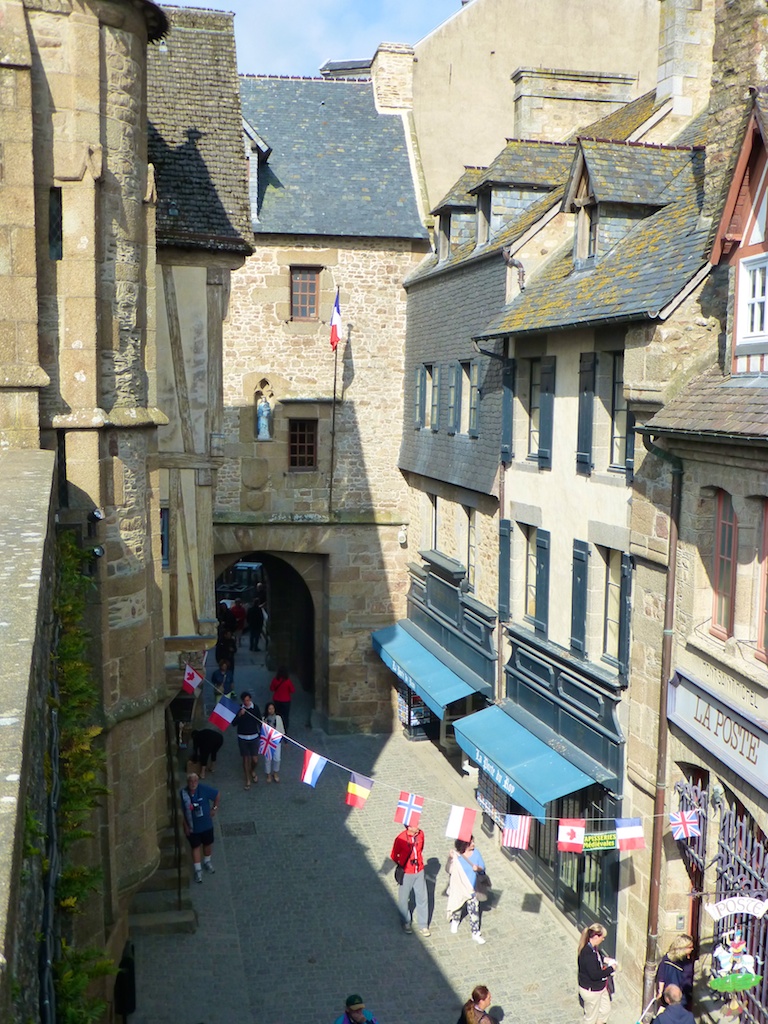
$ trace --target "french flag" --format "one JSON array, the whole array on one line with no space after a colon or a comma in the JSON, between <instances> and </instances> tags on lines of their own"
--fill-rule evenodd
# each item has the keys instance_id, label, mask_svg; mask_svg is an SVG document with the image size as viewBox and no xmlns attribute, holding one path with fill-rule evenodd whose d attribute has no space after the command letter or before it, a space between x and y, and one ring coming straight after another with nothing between
<instances>
[{"instance_id":1,"label":"french flag","mask_svg":"<svg viewBox=\"0 0 768 1024\"><path fill-rule=\"evenodd\" d=\"M227 728L237 715L240 706L238 702L226 696L222 696L209 717L209 721L223 730Z\"/></svg>"},{"instance_id":2,"label":"french flag","mask_svg":"<svg viewBox=\"0 0 768 1024\"><path fill-rule=\"evenodd\" d=\"M330 344L333 351L336 351L338 344L341 339L342 327L342 322L340 308L340 303L339 290L337 287L336 295L330 322Z\"/></svg>"},{"instance_id":3,"label":"french flag","mask_svg":"<svg viewBox=\"0 0 768 1024\"><path fill-rule=\"evenodd\" d=\"M617 845L620 850L645 849L645 841L643 832L642 823L640 818L635 818L631 819L615 819L617 841Z\"/></svg>"},{"instance_id":4,"label":"french flag","mask_svg":"<svg viewBox=\"0 0 768 1024\"><path fill-rule=\"evenodd\" d=\"M196 694L201 684L204 680L204 676L189 664L185 662L185 669L182 686L184 691L191 694Z\"/></svg>"},{"instance_id":5,"label":"french flag","mask_svg":"<svg viewBox=\"0 0 768 1024\"><path fill-rule=\"evenodd\" d=\"M452 805L445 833L447 837L469 841L473 833L477 810L458 806Z\"/></svg>"},{"instance_id":6,"label":"french flag","mask_svg":"<svg viewBox=\"0 0 768 1024\"><path fill-rule=\"evenodd\" d=\"M304 755L304 764L300 780L314 788L324 768L327 763L327 759L307 749Z\"/></svg>"}]
</instances>

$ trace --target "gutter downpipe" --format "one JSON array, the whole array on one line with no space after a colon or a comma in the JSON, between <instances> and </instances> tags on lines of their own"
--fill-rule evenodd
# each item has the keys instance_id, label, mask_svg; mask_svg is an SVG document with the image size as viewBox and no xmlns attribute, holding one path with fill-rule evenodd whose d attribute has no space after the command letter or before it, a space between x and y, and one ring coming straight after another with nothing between
<instances>
[{"instance_id":1,"label":"gutter downpipe","mask_svg":"<svg viewBox=\"0 0 768 1024\"><path fill-rule=\"evenodd\" d=\"M673 629L675 618L675 596L677 556L682 490L683 461L655 444L643 433L643 442L647 451L670 465L672 476L670 508L669 554L666 585L658 717L657 758L650 878L650 895L648 908L646 957L643 981L643 1007L648 1007L653 999L658 958L658 945L661 867L662 863L667 766L668 730L666 716L668 688L671 674Z\"/></svg>"}]
</instances>

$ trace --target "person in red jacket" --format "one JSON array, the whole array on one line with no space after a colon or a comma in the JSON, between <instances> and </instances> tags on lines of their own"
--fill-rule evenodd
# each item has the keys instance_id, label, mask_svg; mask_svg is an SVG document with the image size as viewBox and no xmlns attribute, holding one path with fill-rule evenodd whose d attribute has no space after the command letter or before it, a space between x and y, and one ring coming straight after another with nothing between
<instances>
[{"instance_id":1,"label":"person in red jacket","mask_svg":"<svg viewBox=\"0 0 768 1024\"><path fill-rule=\"evenodd\" d=\"M281 717L287 734L289 723L290 708L292 696L295 692L295 687L289 677L288 671L285 667L279 666L276 675L270 683L270 689L272 693L276 711Z\"/></svg>"},{"instance_id":2,"label":"person in red jacket","mask_svg":"<svg viewBox=\"0 0 768 1024\"><path fill-rule=\"evenodd\" d=\"M428 898L423 859L424 833L418 826L409 825L395 838L390 857L403 871L398 896L398 904L403 923L403 930L407 933L412 933L413 929L410 905L410 895L412 890L415 897L415 911L419 929L422 935L427 936L431 934L428 926L429 920Z\"/></svg>"}]
</instances>

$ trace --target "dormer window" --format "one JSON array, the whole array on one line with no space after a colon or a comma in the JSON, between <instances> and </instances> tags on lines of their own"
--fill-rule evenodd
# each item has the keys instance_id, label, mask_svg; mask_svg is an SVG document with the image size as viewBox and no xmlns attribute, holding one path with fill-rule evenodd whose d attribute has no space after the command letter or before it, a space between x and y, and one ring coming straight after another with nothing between
<instances>
[{"instance_id":1,"label":"dormer window","mask_svg":"<svg viewBox=\"0 0 768 1024\"><path fill-rule=\"evenodd\" d=\"M451 211L444 211L439 214L437 246L438 258L441 261L447 259L450 253Z\"/></svg>"},{"instance_id":2,"label":"dormer window","mask_svg":"<svg viewBox=\"0 0 768 1024\"><path fill-rule=\"evenodd\" d=\"M755 256L743 259L739 265L737 328L737 354L768 352L768 254L761 253Z\"/></svg>"},{"instance_id":3,"label":"dormer window","mask_svg":"<svg viewBox=\"0 0 768 1024\"><path fill-rule=\"evenodd\" d=\"M577 215L576 228L576 258L581 260L594 259L598 252L598 209L594 196L590 194L588 175L584 175L581 179L573 205Z\"/></svg>"},{"instance_id":4,"label":"dormer window","mask_svg":"<svg viewBox=\"0 0 768 1024\"><path fill-rule=\"evenodd\" d=\"M491 200L492 194L490 189L485 189L477 194L477 228L476 233L478 246L486 244L490 236L491 208Z\"/></svg>"}]
</instances>

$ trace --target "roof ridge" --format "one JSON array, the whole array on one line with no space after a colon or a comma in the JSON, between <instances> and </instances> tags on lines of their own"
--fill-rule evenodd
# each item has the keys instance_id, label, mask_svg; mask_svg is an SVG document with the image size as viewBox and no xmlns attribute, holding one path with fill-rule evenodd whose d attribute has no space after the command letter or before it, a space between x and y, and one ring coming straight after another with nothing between
<instances>
[{"instance_id":1,"label":"roof ridge","mask_svg":"<svg viewBox=\"0 0 768 1024\"><path fill-rule=\"evenodd\" d=\"M239 79L256 80L302 81L333 85L370 84L372 78L329 78L318 76L282 75L250 73L239 73Z\"/></svg>"},{"instance_id":2,"label":"roof ridge","mask_svg":"<svg viewBox=\"0 0 768 1024\"><path fill-rule=\"evenodd\" d=\"M577 140L581 142L594 142L604 144L662 151L703 151L706 147L700 144L684 145L677 145L628 140L618 140L609 138L578 135Z\"/></svg>"},{"instance_id":3,"label":"roof ridge","mask_svg":"<svg viewBox=\"0 0 768 1024\"><path fill-rule=\"evenodd\" d=\"M519 143L554 146L569 147L573 147L575 143L572 141L560 141L524 138L506 138L506 143Z\"/></svg>"}]
</instances>

